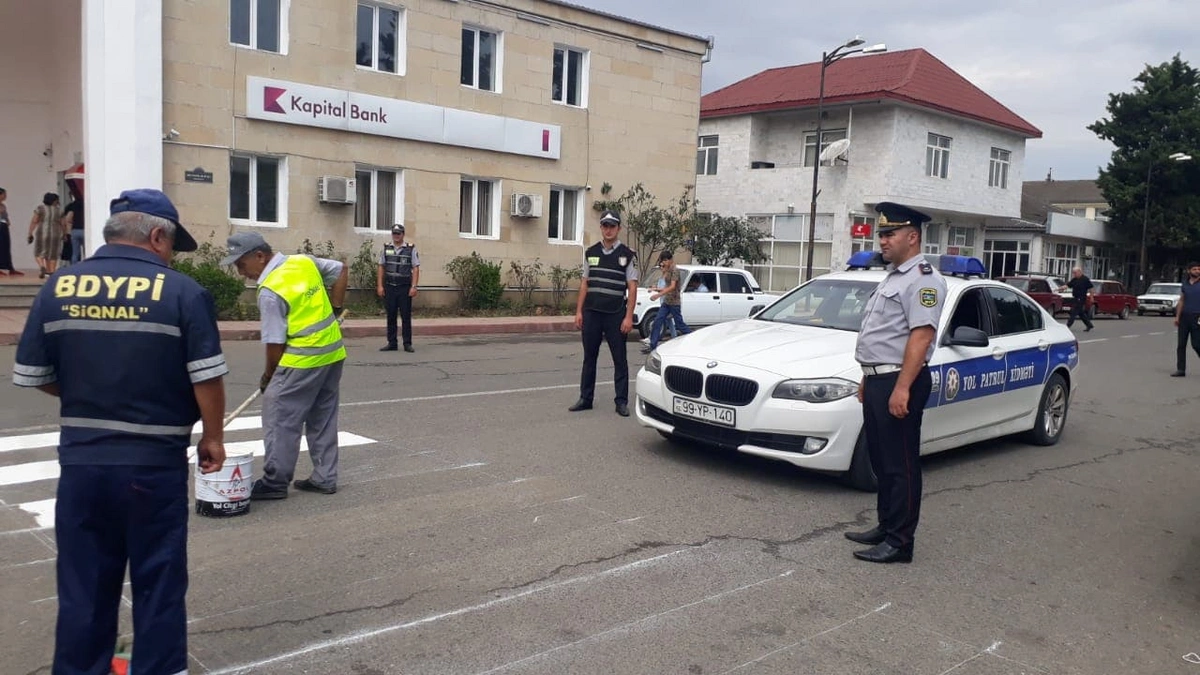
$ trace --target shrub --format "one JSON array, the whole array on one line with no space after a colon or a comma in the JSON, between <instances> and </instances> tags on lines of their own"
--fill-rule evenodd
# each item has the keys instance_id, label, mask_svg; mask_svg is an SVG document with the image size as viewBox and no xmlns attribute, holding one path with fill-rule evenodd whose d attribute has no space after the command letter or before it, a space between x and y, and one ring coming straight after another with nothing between
<instances>
[{"instance_id":1,"label":"shrub","mask_svg":"<svg viewBox=\"0 0 1200 675\"><path fill-rule=\"evenodd\" d=\"M242 280L228 273L217 264L207 260L196 261L190 258L176 260L173 265L174 269L189 276L207 290L213 297L219 318L229 318L238 306L238 301L245 287Z\"/></svg>"},{"instance_id":2,"label":"shrub","mask_svg":"<svg viewBox=\"0 0 1200 675\"><path fill-rule=\"evenodd\" d=\"M350 265L349 275L351 287L362 289L375 289L377 285L378 258L373 246L373 241L363 241L358 253Z\"/></svg>"},{"instance_id":3,"label":"shrub","mask_svg":"<svg viewBox=\"0 0 1200 675\"><path fill-rule=\"evenodd\" d=\"M569 268L555 264L550 268L549 275L549 280L551 284L553 303L556 308L561 308L565 303L566 296L572 281L580 279L582 275L582 266L577 266Z\"/></svg>"},{"instance_id":4,"label":"shrub","mask_svg":"<svg viewBox=\"0 0 1200 675\"><path fill-rule=\"evenodd\" d=\"M510 261L510 285L517 288L520 292L523 304L527 306L533 306L533 295L539 285L540 279L543 274L543 268L540 260L536 259L533 263L523 264L517 261Z\"/></svg>"},{"instance_id":5,"label":"shrub","mask_svg":"<svg viewBox=\"0 0 1200 675\"><path fill-rule=\"evenodd\" d=\"M459 256L451 260L444 268L459 287L461 307L471 309L491 309L497 307L501 298L504 288L501 278L501 265L484 259L473 251L470 256Z\"/></svg>"}]
</instances>

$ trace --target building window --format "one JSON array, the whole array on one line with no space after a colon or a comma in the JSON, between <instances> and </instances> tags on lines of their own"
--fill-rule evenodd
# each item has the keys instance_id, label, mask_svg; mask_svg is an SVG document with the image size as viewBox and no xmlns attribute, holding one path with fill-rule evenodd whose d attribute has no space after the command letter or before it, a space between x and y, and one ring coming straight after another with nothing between
<instances>
[{"instance_id":1,"label":"building window","mask_svg":"<svg viewBox=\"0 0 1200 675\"><path fill-rule=\"evenodd\" d=\"M922 238L923 254L940 255L941 251L942 232L940 224L936 223L927 223L924 227L924 232Z\"/></svg>"},{"instance_id":2,"label":"building window","mask_svg":"<svg viewBox=\"0 0 1200 675\"><path fill-rule=\"evenodd\" d=\"M282 158L250 155L232 155L230 159L230 180L229 213L230 219L241 224L255 225L286 226L283 215L286 211L286 160Z\"/></svg>"},{"instance_id":3,"label":"building window","mask_svg":"<svg viewBox=\"0 0 1200 675\"><path fill-rule=\"evenodd\" d=\"M804 148L803 167L813 167L819 154L816 142L816 132L811 132L804 135ZM847 132L844 128L840 130L822 130L821 135L821 145L820 150L824 151L832 142L845 139L847 136ZM833 166L833 160L826 160L821 163L822 166Z\"/></svg>"},{"instance_id":4,"label":"building window","mask_svg":"<svg viewBox=\"0 0 1200 675\"><path fill-rule=\"evenodd\" d=\"M581 243L582 224L581 220L583 213L581 206L583 202L582 191L578 190L558 187L553 187L550 192L549 209L548 239L552 243Z\"/></svg>"},{"instance_id":5,"label":"building window","mask_svg":"<svg viewBox=\"0 0 1200 675\"><path fill-rule=\"evenodd\" d=\"M974 256L974 242L976 231L972 228L957 226L950 226L947 231L946 252L949 255Z\"/></svg>"},{"instance_id":6,"label":"building window","mask_svg":"<svg viewBox=\"0 0 1200 675\"><path fill-rule=\"evenodd\" d=\"M464 178L460 182L459 236L469 238L499 239L499 215L498 206L499 182L482 179L470 179Z\"/></svg>"},{"instance_id":7,"label":"building window","mask_svg":"<svg viewBox=\"0 0 1200 675\"><path fill-rule=\"evenodd\" d=\"M355 208L354 228L365 231L389 231L393 224L403 223L404 215L403 194L404 196L403 173L399 171L382 169L358 168L355 173L357 198Z\"/></svg>"},{"instance_id":8,"label":"building window","mask_svg":"<svg viewBox=\"0 0 1200 675\"><path fill-rule=\"evenodd\" d=\"M357 8L357 20L356 63L361 67L388 73L404 74L404 52L402 14L399 9L381 5L360 3Z\"/></svg>"},{"instance_id":9,"label":"building window","mask_svg":"<svg viewBox=\"0 0 1200 675\"><path fill-rule=\"evenodd\" d=\"M948 175L948 165L950 156L951 138L929 133L927 143L927 176L946 179Z\"/></svg>"},{"instance_id":10,"label":"building window","mask_svg":"<svg viewBox=\"0 0 1200 675\"><path fill-rule=\"evenodd\" d=\"M989 169L989 187L995 187L1007 189L1008 185L1008 174L1011 154L1010 151L1004 150L997 148L992 148L991 153Z\"/></svg>"},{"instance_id":11,"label":"building window","mask_svg":"<svg viewBox=\"0 0 1200 675\"><path fill-rule=\"evenodd\" d=\"M746 267L766 291L777 292L789 291L805 281L803 277L807 263L809 214L778 214L780 215L750 216L747 220L770 237L761 240L760 247L769 258L766 263ZM813 250L813 277L831 272L832 266L833 214L817 214Z\"/></svg>"},{"instance_id":12,"label":"building window","mask_svg":"<svg viewBox=\"0 0 1200 675\"><path fill-rule=\"evenodd\" d=\"M283 46L286 40L286 19L288 0L230 0L230 43L268 52L284 53Z\"/></svg>"},{"instance_id":13,"label":"building window","mask_svg":"<svg viewBox=\"0 0 1200 675\"><path fill-rule=\"evenodd\" d=\"M1063 278L1069 278L1073 268L1079 265L1079 246L1072 244L1058 243L1048 246L1048 254L1044 256L1043 265L1045 273Z\"/></svg>"},{"instance_id":14,"label":"building window","mask_svg":"<svg viewBox=\"0 0 1200 675\"><path fill-rule=\"evenodd\" d=\"M696 170L697 175L717 175L718 148L719 136L715 135L699 137L699 144L697 153Z\"/></svg>"},{"instance_id":15,"label":"building window","mask_svg":"<svg viewBox=\"0 0 1200 675\"><path fill-rule=\"evenodd\" d=\"M875 234L876 218L869 216L854 216L852 220L851 241L851 254L863 251L871 251L875 249Z\"/></svg>"},{"instance_id":16,"label":"building window","mask_svg":"<svg viewBox=\"0 0 1200 675\"><path fill-rule=\"evenodd\" d=\"M554 48L553 61L552 100L564 104L577 107L586 107L587 64L588 56L587 52L565 47Z\"/></svg>"},{"instance_id":17,"label":"building window","mask_svg":"<svg viewBox=\"0 0 1200 675\"><path fill-rule=\"evenodd\" d=\"M1077 207L1073 208L1064 209L1065 212L1070 215L1082 218L1087 218L1088 209L1085 207Z\"/></svg>"},{"instance_id":18,"label":"building window","mask_svg":"<svg viewBox=\"0 0 1200 675\"><path fill-rule=\"evenodd\" d=\"M1028 273L1030 260L1030 242L1026 241L1002 240L984 240L984 261L991 278Z\"/></svg>"},{"instance_id":19,"label":"building window","mask_svg":"<svg viewBox=\"0 0 1200 675\"><path fill-rule=\"evenodd\" d=\"M501 45L499 33L476 28L463 27L462 35L461 84L486 91L500 92L500 55Z\"/></svg>"}]
</instances>

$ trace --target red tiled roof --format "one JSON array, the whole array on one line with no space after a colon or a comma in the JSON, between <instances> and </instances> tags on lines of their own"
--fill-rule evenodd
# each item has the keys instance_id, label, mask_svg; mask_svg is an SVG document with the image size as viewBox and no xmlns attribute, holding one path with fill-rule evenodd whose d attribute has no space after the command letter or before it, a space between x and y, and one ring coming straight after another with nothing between
<instances>
[{"instance_id":1,"label":"red tiled roof","mask_svg":"<svg viewBox=\"0 0 1200 675\"><path fill-rule=\"evenodd\" d=\"M826 68L825 104L839 104L886 99L912 104L1003 127L1033 138L1043 137L1041 131L977 87L925 50L918 49L846 58ZM701 103L701 119L816 106L819 94L821 63L815 63L770 69L703 96Z\"/></svg>"}]
</instances>

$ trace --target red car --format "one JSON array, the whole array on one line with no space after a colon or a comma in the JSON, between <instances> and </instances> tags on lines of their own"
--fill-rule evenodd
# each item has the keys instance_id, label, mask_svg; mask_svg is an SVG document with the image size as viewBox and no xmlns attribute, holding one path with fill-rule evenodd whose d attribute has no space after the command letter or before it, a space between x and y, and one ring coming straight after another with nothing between
<instances>
[{"instance_id":1,"label":"red car","mask_svg":"<svg viewBox=\"0 0 1200 675\"><path fill-rule=\"evenodd\" d=\"M1064 299L1057 289L1065 283L1061 278L1048 275L1031 275L998 276L997 280L1012 286L1024 292L1053 315L1064 310Z\"/></svg>"},{"instance_id":2,"label":"red car","mask_svg":"<svg viewBox=\"0 0 1200 675\"><path fill-rule=\"evenodd\" d=\"M1099 281L1093 280L1093 300L1084 307L1091 317L1101 314L1114 315L1121 319L1127 319L1132 312L1136 311L1138 304L1136 296L1128 293L1122 283L1114 281ZM1070 310L1073 300L1069 298L1065 300L1064 309Z\"/></svg>"}]
</instances>

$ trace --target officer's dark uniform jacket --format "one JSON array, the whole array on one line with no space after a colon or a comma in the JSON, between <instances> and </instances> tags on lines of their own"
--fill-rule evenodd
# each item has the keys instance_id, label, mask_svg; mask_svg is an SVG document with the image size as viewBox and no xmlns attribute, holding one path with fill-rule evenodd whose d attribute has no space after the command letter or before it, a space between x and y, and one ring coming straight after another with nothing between
<instances>
[{"instance_id":1,"label":"officer's dark uniform jacket","mask_svg":"<svg viewBox=\"0 0 1200 675\"><path fill-rule=\"evenodd\" d=\"M185 467L192 427L201 417L192 386L228 373L215 322L216 310L211 295L190 278L171 269L151 252L125 245L105 245L90 258L50 277L35 299L28 320L30 324L18 347L14 369L14 385L34 387L58 382L62 413L59 455L61 464L126 465Z\"/></svg>"},{"instance_id":2,"label":"officer's dark uniform jacket","mask_svg":"<svg viewBox=\"0 0 1200 675\"><path fill-rule=\"evenodd\" d=\"M385 284L393 286L411 286L412 278L414 245L408 242L398 248L393 244L388 243L384 248L384 262Z\"/></svg>"},{"instance_id":3,"label":"officer's dark uniform jacket","mask_svg":"<svg viewBox=\"0 0 1200 675\"><path fill-rule=\"evenodd\" d=\"M626 268L634 258L634 252L623 243L619 244L610 252L605 253L602 241L597 243L588 248L585 255L588 259L587 290L583 309L605 313L616 313L626 310L625 301L627 290Z\"/></svg>"}]
</instances>

